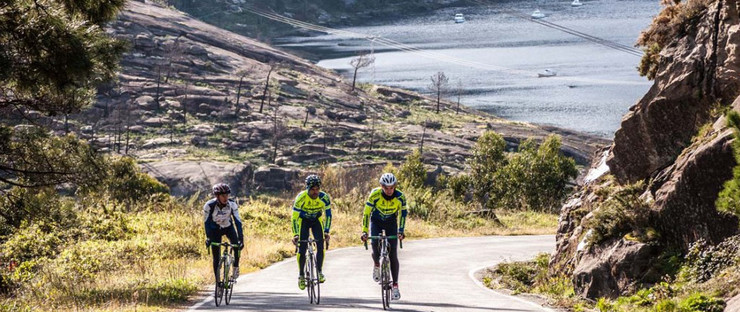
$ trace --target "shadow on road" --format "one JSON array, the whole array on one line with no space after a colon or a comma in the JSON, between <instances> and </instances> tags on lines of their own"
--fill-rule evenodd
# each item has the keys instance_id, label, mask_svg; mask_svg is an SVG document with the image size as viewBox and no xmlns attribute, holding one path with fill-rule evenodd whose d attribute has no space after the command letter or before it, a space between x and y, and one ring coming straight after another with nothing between
<instances>
[{"instance_id":1,"label":"shadow on road","mask_svg":"<svg viewBox=\"0 0 740 312\"><path fill-rule=\"evenodd\" d=\"M222 310L227 309L253 311L275 311L298 310L312 311L323 310L334 310L341 311L349 309L354 309L383 310L380 298L375 299L357 298L351 298L328 296L322 296L320 305L309 304L307 296L303 295L268 292L263 292L255 293L251 292L249 293L234 293L231 304L227 306L216 307L212 300L200 307L199 310ZM403 300L391 302L391 310L396 311L429 311L435 308L458 309L484 311L528 311L518 309L481 307L472 305L449 304L443 303L429 303Z\"/></svg>"}]
</instances>

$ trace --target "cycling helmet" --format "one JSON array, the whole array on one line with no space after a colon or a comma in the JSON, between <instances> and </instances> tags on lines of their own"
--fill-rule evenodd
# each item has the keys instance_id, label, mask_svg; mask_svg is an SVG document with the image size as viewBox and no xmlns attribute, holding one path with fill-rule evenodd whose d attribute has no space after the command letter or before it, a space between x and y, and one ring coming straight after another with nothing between
<instances>
[{"instance_id":1,"label":"cycling helmet","mask_svg":"<svg viewBox=\"0 0 740 312\"><path fill-rule=\"evenodd\" d=\"M314 174L307 176L305 180L306 188L307 189L309 189L315 186L320 186L321 184L321 180L319 176L317 175L312 175Z\"/></svg>"},{"instance_id":2,"label":"cycling helmet","mask_svg":"<svg viewBox=\"0 0 740 312\"><path fill-rule=\"evenodd\" d=\"M230 187L227 184L223 183L218 183L212 187L212 191L214 195L229 194L231 193Z\"/></svg>"},{"instance_id":3,"label":"cycling helmet","mask_svg":"<svg viewBox=\"0 0 740 312\"><path fill-rule=\"evenodd\" d=\"M396 184L397 182L397 180L395 176L391 173L385 173L380 177L379 181L381 185L386 186L392 186Z\"/></svg>"}]
</instances>

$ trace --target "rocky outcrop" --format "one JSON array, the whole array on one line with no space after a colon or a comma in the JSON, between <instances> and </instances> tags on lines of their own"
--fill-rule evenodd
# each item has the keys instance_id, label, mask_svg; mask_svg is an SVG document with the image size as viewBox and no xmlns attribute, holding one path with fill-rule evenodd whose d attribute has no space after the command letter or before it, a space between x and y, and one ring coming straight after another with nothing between
<instances>
[{"instance_id":1,"label":"rocky outcrop","mask_svg":"<svg viewBox=\"0 0 740 312\"><path fill-rule=\"evenodd\" d=\"M738 233L738 217L716 211L715 202L724 182L732 177L733 166L737 165L732 152L733 132L726 128L723 117L712 116L713 105L731 106L740 112L740 98L736 98L740 85L740 49L740 22L736 1L719 0L711 3L698 20L696 27L687 27L688 31L661 51L661 59L653 87L624 117L604 164L595 164L585 186L566 203L561 212L555 253L551 260L553 273L565 273L572 277L577 293L589 298L612 297L629 293L642 284L657 282L660 277L653 259L667 250L687 251L692 243L702 239L714 245ZM622 188L639 181L644 181L641 199L649 208L644 219L647 224L630 224L634 231L654 231L651 237L612 237L592 245L589 239L595 229L588 228L589 221L606 206L610 188ZM698 133L699 128L712 122L712 126Z\"/></svg>"},{"instance_id":2,"label":"rocky outcrop","mask_svg":"<svg viewBox=\"0 0 740 312\"><path fill-rule=\"evenodd\" d=\"M209 194L212 186L217 183L226 183L230 185L232 190L232 194L236 196L248 196L252 187L253 169L251 164L247 162L243 163L211 162L207 161L159 161L161 162L146 163L141 166L143 170L169 186L172 195L179 196L189 196L199 192L202 194Z\"/></svg>"},{"instance_id":3,"label":"rocky outcrop","mask_svg":"<svg viewBox=\"0 0 740 312\"><path fill-rule=\"evenodd\" d=\"M654 84L648 93L623 117L621 128L616 132L611 154L608 163L615 177L622 183L629 183L648 178L657 171L669 165L690 142L698 127L709 121L710 111L716 102L728 104L736 97L740 88L740 56L737 52L740 44L740 31L738 17L737 4L735 0L719 0L709 5L708 10L702 14L696 27L687 26L689 32L663 49Z\"/></svg>"}]
</instances>

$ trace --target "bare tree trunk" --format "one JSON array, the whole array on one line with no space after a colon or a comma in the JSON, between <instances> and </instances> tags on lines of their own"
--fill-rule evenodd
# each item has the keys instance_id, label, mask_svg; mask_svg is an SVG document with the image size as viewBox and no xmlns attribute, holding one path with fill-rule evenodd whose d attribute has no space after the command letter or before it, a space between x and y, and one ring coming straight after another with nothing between
<instances>
[{"instance_id":1,"label":"bare tree trunk","mask_svg":"<svg viewBox=\"0 0 740 312\"><path fill-rule=\"evenodd\" d=\"M267 78L265 84L264 90L263 93L263 97L262 97L260 106L259 113L262 113L263 111L263 107L265 99L265 97L267 97L271 74L275 66L273 65L274 66L270 66L270 70L268 72Z\"/></svg>"},{"instance_id":2,"label":"bare tree trunk","mask_svg":"<svg viewBox=\"0 0 740 312\"><path fill-rule=\"evenodd\" d=\"M437 94L437 108L436 112L439 113L440 111L440 101L441 91L442 90L438 89Z\"/></svg>"},{"instance_id":3,"label":"bare tree trunk","mask_svg":"<svg viewBox=\"0 0 740 312\"><path fill-rule=\"evenodd\" d=\"M306 127L307 121L309 114L309 110L307 106L306 109L306 113L303 125L304 129Z\"/></svg>"},{"instance_id":4,"label":"bare tree trunk","mask_svg":"<svg viewBox=\"0 0 740 312\"><path fill-rule=\"evenodd\" d=\"M157 108L155 109L159 110L160 106L159 97L160 99L160 94L161 80L162 76L161 74L162 70L161 65L158 65L157 68L157 83L155 95L155 103L157 104Z\"/></svg>"},{"instance_id":5,"label":"bare tree trunk","mask_svg":"<svg viewBox=\"0 0 740 312\"><path fill-rule=\"evenodd\" d=\"M425 135L426 128L427 126L427 122L429 121L425 121L423 124L423 131L421 140L420 145L420 154L423 154L423 150Z\"/></svg>"},{"instance_id":6,"label":"bare tree trunk","mask_svg":"<svg viewBox=\"0 0 740 312\"><path fill-rule=\"evenodd\" d=\"M354 72L352 84L352 91L354 91L355 90L355 86L357 73L359 69L359 67L355 67Z\"/></svg>"},{"instance_id":7,"label":"bare tree trunk","mask_svg":"<svg viewBox=\"0 0 740 312\"><path fill-rule=\"evenodd\" d=\"M181 102L183 114L184 115L184 119L183 123L186 124L187 122L187 107L186 103L188 98L188 94L189 90L190 80L186 80L185 87L184 95L184 99L182 103Z\"/></svg>"},{"instance_id":8,"label":"bare tree trunk","mask_svg":"<svg viewBox=\"0 0 740 312\"><path fill-rule=\"evenodd\" d=\"M241 90L243 82L244 76L241 76L240 79L237 90L236 107L236 114L238 119L238 117L240 112L240 108L239 103L240 105Z\"/></svg>"}]
</instances>

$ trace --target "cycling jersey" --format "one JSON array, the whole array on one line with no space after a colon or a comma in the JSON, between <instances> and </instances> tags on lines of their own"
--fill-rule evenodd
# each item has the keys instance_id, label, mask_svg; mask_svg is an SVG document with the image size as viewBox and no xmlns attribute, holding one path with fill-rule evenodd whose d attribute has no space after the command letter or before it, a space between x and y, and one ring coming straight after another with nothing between
<instances>
[{"instance_id":1,"label":"cycling jersey","mask_svg":"<svg viewBox=\"0 0 740 312\"><path fill-rule=\"evenodd\" d=\"M400 210L401 216L398 228L399 233L404 233L405 222L407 215L407 205L405 196L400 190L395 190L394 194L388 198L384 196L382 188L377 188L372 190L366 202L363 217L363 232L368 234L371 219L378 222L382 221L386 221L392 218L396 218Z\"/></svg>"},{"instance_id":2,"label":"cycling jersey","mask_svg":"<svg viewBox=\"0 0 740 312\"><path fill-rule=\"evenodd\" d=\"M203 208L205 230L208 237L212 237L221 229L232 227L232 216L233 218L235 227L238 235L238 239L243 243L242 223L238 211L238 205L233 200L229 199L226 204L222 207L215 198L208 201Z\"/></svg>"},{"instance_id":3,"label":"cycling jersey","mask_svg":"<svg viewBox=\"0 0 740 312\"><path fill-rule=\"evenodd\" d=\"M317 198L313 199L309 196L307 191L303 191L297 195L293 207L293 212L291 220L293 236L299 235L301 226L301 219L318 220L322 222L324 232L328 233L330 231L332 214L331 213L331 200L329 195L324 192L320 192Z\"/></svg>"}]
</instances>

